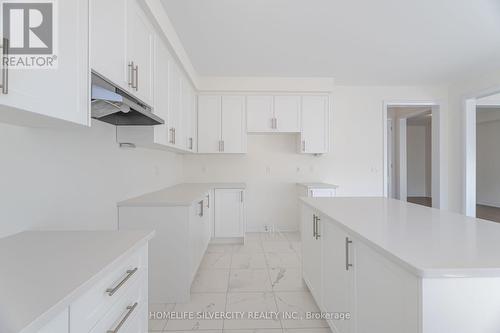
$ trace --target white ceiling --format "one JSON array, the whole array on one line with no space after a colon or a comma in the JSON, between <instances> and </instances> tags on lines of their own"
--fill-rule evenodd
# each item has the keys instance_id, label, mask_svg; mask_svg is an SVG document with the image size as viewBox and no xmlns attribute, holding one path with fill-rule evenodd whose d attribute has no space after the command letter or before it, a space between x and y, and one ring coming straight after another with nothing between
<instances>
[{"instance_id":1,"label":"white ceiling","mask_svg":"<svg viewBox=\"0 0 500 333\"><path fill-rule=\"evenodd\" d=\"M291 0L161 0L195 68L200 75L213 76L334 77L339 84L410 84L447 83L470 74L487 72L493 68L500 68L500 0Z\"/></svg>"}]
</instances>

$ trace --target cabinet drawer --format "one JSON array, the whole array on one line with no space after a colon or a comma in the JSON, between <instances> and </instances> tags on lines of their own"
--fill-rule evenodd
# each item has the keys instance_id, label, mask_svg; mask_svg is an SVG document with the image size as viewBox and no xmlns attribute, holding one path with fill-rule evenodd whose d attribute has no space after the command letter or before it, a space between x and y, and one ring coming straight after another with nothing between
<instances>
[{"instance_id":1,"label":"cabinet drawer","mask_svg":"<svg viewBox=\"0 0 500 333\"><path fill-rule=\"evenodd\" d=\"M106 277L97 282L95 286L79 298L76 302L71 305L70 324L72 333L87 333L96 324L121 296L127 294L131 288L135 285L138 280L147 279L147 247L144 247L126 258L111 271Z\"/></svg>"},{"instance_id":2,"label":"cabinet drawer","mask_svg":"<svg viewBox=\"0 0 500 333\"><path fill-rule=\"evenodd\" d=\"M122 295L111 308L90 332L91 333L115 332L140 333L147 332L148 309L147 298L147 283L145 283L145 275L139 281L135 281L125 295Z\"/></svg>"}]
</instances>

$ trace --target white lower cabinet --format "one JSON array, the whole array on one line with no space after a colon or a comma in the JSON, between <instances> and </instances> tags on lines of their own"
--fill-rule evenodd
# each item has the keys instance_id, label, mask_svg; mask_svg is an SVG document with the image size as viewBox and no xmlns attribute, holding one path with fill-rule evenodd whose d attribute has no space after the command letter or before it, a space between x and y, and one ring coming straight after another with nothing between
<instances>
[{"instance_id":1,"label":"white lower cabinet","mask_svg":"<svg viewBox=\"0 0 500 333\"><path fill-rule=\"evenodd\" d=\"M119 207L119 230L150 229L156 231L156 237L150 241L149 264L149 300L153 303L180 303L189 301L191 285L198 269L211 237L210 226L210 209L208 205L209 198L205 196L189 205L183 206L125 206ZM209 196L209 191L205 194Z\"/></svg>"},{"instance_id":2,"label":"white lower cabinet","mask_svg":"<svg viewBox=\"0 0 500 333\"><path fill-rule=\"evenodd\" d=\"M376 250L354 237L336 222L327 218L307 205L302 205L302 227L303 277L319 307L331 317L327 320L334 333L363 333L367 332L378 333L420 333L420 279L385 257Z\"/></svg>"},{"instance_id":3,"label":"white lower cabinet","mask_svg":"<svg viewBox=\"0 0 500 333\"><path fill-rule=\"evenodd\" d=\"M214 236L216 238L240 238L244 237L245 231L244 195L244 189L215 189L215 199L214 197L215 205Z\"/></svg>"},{"instance_id":4,"label":"white lower cabinet","mask_svg":"<svg viewBox=\"0 0 500 333\"><path fill-rule=\"evenodd\" d=\"M89 333L115 332L118 327L120 332L135 333L143 333L148 331L148 245L146 244L110 267L104 269L110 271L90 286L88 290L81 295L64 310L47 324L36 332L38 333Z\"/></svg>"}]
</instances>

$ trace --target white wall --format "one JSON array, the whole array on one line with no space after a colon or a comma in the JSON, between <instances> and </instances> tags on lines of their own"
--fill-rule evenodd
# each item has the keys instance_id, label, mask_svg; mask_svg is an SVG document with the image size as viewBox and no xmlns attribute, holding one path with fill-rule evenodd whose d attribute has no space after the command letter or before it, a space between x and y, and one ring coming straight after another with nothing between
<instances>
[{"instance_id":1,"label":"white wall","mask_svg":"<svg viewBox=\"0 0 500 333\"><path fill-rule=\"evenodd\" d=\"M476 203L493 206L500 207L500 153L499 149L500 137L500 120L478 123L476 135L477 140L476 144L477 148L476 183ZM497 112L500 114L500 110Z\"/></svg>"},{"instance_id":2,"label":"white wall","mask_svg":"<svg viewBox=\"0 0 500 333\"><path fill-rule=\"evenodd\" d=\"M283 228L294 229L298 227L295 183L299 181L322 181L340 185L338 193L343 196L383 196L383 100L398 100L417 101L440 100L444 102L442 110L446 112L447 89L440 87L396 87L362 86L337 86L333 92L334 108L332 120L331 153L318 157L296 154L296 138L292 135L250 135L248 142L248 154L243 156L210 156L206 155L186 156L184 160L184 177L186 181L242 181L248 183L247 206L247 222L249 229L260 230L264 224L275 224ZM269 166L270 174L266 173Z\"/></svg>"},{"instance_id":3,"label":"white wall","mask_svg":"<svg viewBox=\"0 0 500 333\"><path fill-rule=\"evenodd\" d=\"M407 125L407 193L408 197L431 197L431 185L432 179L431 174L432 166L430 162L431 154L431 140L430 136L431 132L430 125Z\"/></svg>"},{"instance_id":4,"label":"white wall","mask_svg":"<svg viewBox=\"0 0 500 333\"><path fill-rule=\"evenodd\" d=\"M165 187L180 181L182 174L182 157L168 152L148 150L126 150L118 148L115 139L115 127L98 121L93 121L92 128L82 128L67 130L23 128L0 123L0 237L28 229L116 229L117 215L116 202L133 196Z\"/></svg>"}]
</instances>

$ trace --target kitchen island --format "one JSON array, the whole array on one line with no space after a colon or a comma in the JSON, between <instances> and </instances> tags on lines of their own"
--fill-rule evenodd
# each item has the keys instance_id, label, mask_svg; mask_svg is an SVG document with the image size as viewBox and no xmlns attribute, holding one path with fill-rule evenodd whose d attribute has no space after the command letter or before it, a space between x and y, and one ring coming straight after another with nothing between
<instances>
[{"instance_id":1,"label":"kitchen island","mask_svg":"<svg viewBox=\"0 0 500 333\"><path fill-rule=\"evenodd\" d=\"M343 315L327 319L334 332L414 333L465 333L476 332L487 333L500 332L500 299L495 296L500 290L500 224L386 198L301 198L301 227L303 246L303 277L320 307L324 312Z\"/></svg>"}]
</instances>

